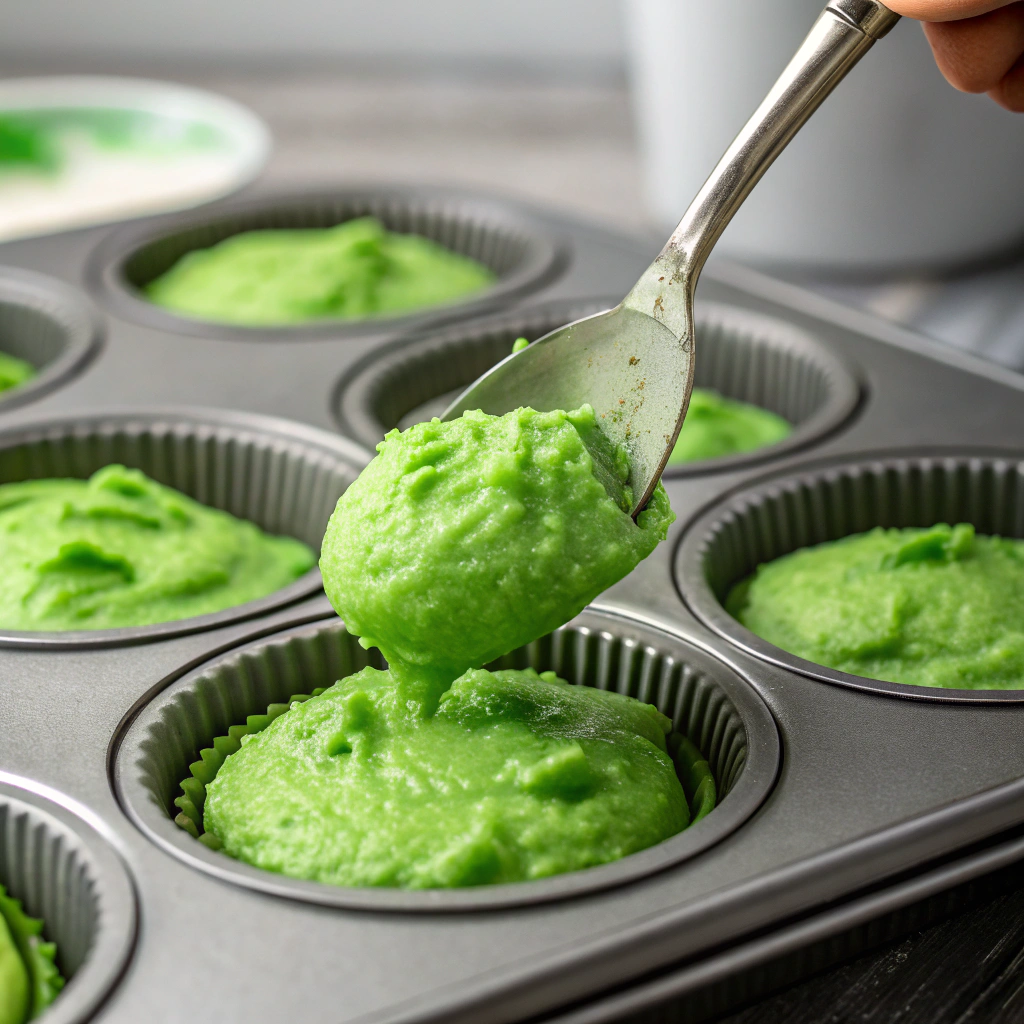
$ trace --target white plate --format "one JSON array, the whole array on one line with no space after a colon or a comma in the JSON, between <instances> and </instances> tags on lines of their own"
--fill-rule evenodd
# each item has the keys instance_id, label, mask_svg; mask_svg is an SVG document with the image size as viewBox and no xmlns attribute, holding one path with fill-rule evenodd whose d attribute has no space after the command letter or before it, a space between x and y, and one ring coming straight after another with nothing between
<instances>
[{"instance_id":1,"label":"white plate","mask_svg":"<svg viewBox=\"0 0 1024 1024\"><path fill-rule=\"evenodd\" d=\"M264 123L246 108L215 94L175 84L139 79L89 76L0 80L0 113L60 109L109 109L156 117L166 122L169 139L189 125L203 125L207 134L206 145L102 149L85 138L62 137L65 161L61 169L49 175L30 170L0 169L0 241L191 207L234 192L261 172L269 154L272 140Z\"/></svg>"}]
</instances>

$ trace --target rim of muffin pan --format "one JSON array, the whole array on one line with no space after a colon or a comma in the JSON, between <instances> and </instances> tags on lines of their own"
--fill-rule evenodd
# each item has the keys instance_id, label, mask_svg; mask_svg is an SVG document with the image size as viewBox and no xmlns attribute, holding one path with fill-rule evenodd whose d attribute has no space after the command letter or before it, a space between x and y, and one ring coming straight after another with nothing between
<instances>
[{"instance_id":1,"label":"rim of muffin pan","mask_svg":"<svg viewBox=\"0 0 1024 1024\"><path fill-rule=\"evenodd\" d=\"M793 432L783 440L757 450L666 467L664 475L670 479L733 469L784 456L814 443L841 426L852 415L860 401L861 388L850 369L811 335L782 321L728 305L706 303L697 308L695 386L713 388L725 396L773 411L794 425ZM511 352L513 340L523 335L531 341L563 325L612 307L618 299L600 298L551 302L420 332L367 355L336 385L333 406L338 429L372 449L387 432L438 415L476 379Z\"/></svg>"},{"instance_id":2,"label":"rim of muffin pan","mask_svg":"<svg viewBox=\"0 0 1024 1024\"><path fill-rule=\"evenodd\" d=\"M455 889L410 890L378 887L343 887L291 878L248 865L208 846L174 821L179 812L174 802L201 751L250 715L265 715L272 704L280 711L294 696L327 686L367 665L384 666L377 651L366 652L338 619L292 628L228 652L187 673L144 704L119 730L114 761L115 788L123 809L139 830L167 853L203 873L249 890L329 907L402 912L460 912L529 905L579 896L632 882L673 867L704 853L741 827L772 790L782 755L774 718L752 686L735 671L704 649L622 613L588 609L565 627L504 657L492 667L553 669L569 681L622 692L657 705L702 752L714 774L720 798L712 812L677 835L612 863L538 880Z\"/></svg>"},{"instance_id":3,"label":"rim of muffin pan","mask_svg":"<svg viewBox=\"0 0 1024 1024\"><path fill-rule=\"evenodd\" d=\"M93 414L41 420L0 431L0 483L47 478L86 478L107 464L122 463L201 502L255 523L268 533L294 536L317 551L338 498L364 465L368 454L335 434L274 417L194 408L168 408ZM215 612L151 625L108 629L53 631L20 631L0 628L0 646L80 648L119 646L184 635L259 616L322 591L322 581L316 565L291 584L261 598Z\"/></svg>"},{"instance_id":4,"label":"rim of muffin pan","mask_svg":"<svg viewBox=\"0 0 1024 1024\"><path fill-rule=\"evenodd\" d=\"M74 288L51 277L17 268L0 266L0 352L25 360L35 368L37 375L20 386L0 392L0 411L5 411L40 397L67 381L82 370L99 345L101 333L98 317L88 300Z\"/></svg>"},{"instance_id":5,"label":"rim of muffin pan","mask_svg":"<svg viewBox=\"0 0 1024 1024\"><path fill-rule=\"evenodd\" d=\"M569 244L538 217L511 202L447 188L370 185L280 194L219 203L213 206L142 221L119 228L100 243L87 262L86 279L97 298L116 315L139 324L169 332L225 340L267 340L356 337L411 329L414 325L473 315L509 302L550 282L562 272L569 261ZM147 299L142 289L189 252L209 247L244 230L326 228L363 216L375 216L392 232L420 234L461 255L477 260L495 273L497 280L485 289L447 303L395 315L384 315L357 320L322 318L299 324L249 326L191 317L162 308Z\"/></svg>"},{"instance_id":6,"label":"rim of muffin pan","mask_svg":"<svg viewBox=\"0 0 1024 1024\"><path fill-rule=\"evenodd\" d=\"M103 836L80 815L75 802L43 786L0 772L0 882L30 916L43 919L43 940L57 943L57 966L67 982L44 1016L48 1024L78 1024L88 1019L116 984L133 950L136 933L136 902L133 884L123 861Z\"/></svg>"},{"instance_id":7,"label":"rim of muffin pan","mask_svg":"<svg viewBox=\"0 0 1024 1024\"><path fill-rule=\"evenodd\" d=\"M723 603L731 587L753 573L757 566L802 548L883 527L929 527L938 523L973 523L978 533L1024 538L1024 453L987 449L947 448L867 453L825 460L764 478L714 503L687 525L673 557L677 591L698 619L725 640L759 659L819 682L905 699L951 703L1024 703L1024 690L952 689L901 684L847 673L797 657L754 634L726 611Z\"/></svg>"}]
</instances>

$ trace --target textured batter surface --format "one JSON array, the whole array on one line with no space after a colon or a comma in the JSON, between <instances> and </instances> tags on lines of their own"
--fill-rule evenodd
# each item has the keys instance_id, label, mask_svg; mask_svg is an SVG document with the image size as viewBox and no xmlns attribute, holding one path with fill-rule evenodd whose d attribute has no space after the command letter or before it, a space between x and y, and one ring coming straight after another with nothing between
<instances>
[{"instance_id":1,"label":"textured batter surface","mask_svg":"<svg viewBox=\"0 0 1024 1024\"><path fill-rule=\"evenodd\" d=\"M453 301L489 286L495 280L491 270L424 237L388 232L375 218L361 218L323 229L244 231L209 248L190 252L146 287L147 296L155 303L187 316L250 325L289 324L324 318L353 319L408 312Z\"/></svg>"},{"instance_id":2,"label":"textured batter surface","mask_svg":"<svg viewBox=\"0 0 1024 1024\"><path fill-rule=\"evenodd\" d=\"M792 427L785 419L767 410L751 404L727 398L710 389L694 388L684 423L669 461L670 465L726 456L755 450L781 441L792 432Z\"/></svg>"},{"instance_id":3,"label":"textured batter surface","mask_svg":"<svg viewBox=\"0 0 1024 1024\"><path fill-rule=\"evenodd\" d=\"M420 673L428 666L446 682L562 625L603 591L626 575L663 540L674 517L661 485L636 523L609 497L598 478L584 438L596 429L593 410L586 406L572 413L517 410L498 418L474 411L446 424L435 420L388 434L375 457L340 499L323 542L321 566L328 598L349 629L367 646L377 646L395 669L413 665Z\"/></svg>"},{"instance_id":4,"label":"textured batter surface","mask_svg":"<svg viewBox=\"0 0 1024 1024\"><path fill-rule=\"evenodd\" d=\"M687 802L664 741L671 723L652 706L618 694L567 684L548 672L471 670L456 680L431 709L409 700L389 672L367 668L285 713L262 732L244 739L240 750L228 757L208 788L203 822L231 855L271 871L340 885L442 888L534 879L615 860L676 834L689 824Z\"/></svg>"},{"instance_id":5,"label":"textured batter surface","mask_svg":"<svg viewBox=\"0 0 1024 1024\"><path fill-rule=\"evenodd\" d=\"M135 470L111 464L87 479L45 479L0 485L0 627L23 630L96 629L153 624L216 611L262 597L294 581L316 562L311 548L292 538L269 536L253 524L201 504Z\"/></svg>"},{"instance_id":6,"label":"textured batter surface","mask_svg":"<svg viewBox=\"0 0 1024 1024\"><path fill-rule=\"evenodd\" d=\"M939 525L930 528L880 529L794 552L760 567L754 576L732 589L726 608L754 633L801 658L854 674L904 684L946 688L1013 689L1024 687L1024 541L975 535L972 525Z\"/></svg>"}]
</instances>

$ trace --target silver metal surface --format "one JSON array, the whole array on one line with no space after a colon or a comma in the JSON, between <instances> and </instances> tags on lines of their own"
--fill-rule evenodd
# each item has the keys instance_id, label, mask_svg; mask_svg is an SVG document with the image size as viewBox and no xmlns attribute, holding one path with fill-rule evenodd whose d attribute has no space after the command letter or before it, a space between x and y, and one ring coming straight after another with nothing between
<instances>
[{"instance_id":1,"label":"silver metal surface","mask_svg":"<svg viewBox=\"0 0 1024 1024\"><path fill-rule=\"evenodd\" d=\"M803 291L721 264L704 273L696 313L708 302L787 324L850 368L862 387L857 413L801 450L775 454L765 463L664 479L677 519L667 543L601 598L600 610L671 636L740 675L771 710L783 749L782 767L772 791L751 818L704 853L628 883L547 902L469 911L407 912L332 907L253 889L197 869L152 840L118 802L113 784L113 752L138 715L186 677L257 640L331 615L323 595L206 630L127 645L83 649L0 647L0 768L66 794L122 854L136 884L142 924L131 963L94 1017L96 1024L173 1023L194 1013L255 1024L295 1020L317 1024L496 1024L548 1017L568 1007L635 1006L637 1020L658 1018L656 984L628 1002L629 986L665 976L668 999L681 970L729 986L736 972L776 947L795 951L780 970L804 971L815 955L797 956L802 942L835 949L843 914L829 911L868 893L892 909L914 898L905 883L926 865L961 857L973 845L1024 824L1024 704L992 705L894 699L893 695L830 685L755 656L708 627L685 606L673 583L672 553L686 529L705 509L762 478L876 451L999 446L1024 453L1024 379ZM143 324L107 305L104 346L83 371L26 406L0 409L0 427L111 415L119 402L152 409L198 405L290 418L286 431L302 438L310 425L337 429L333 402L339 379L400 339L398 322L365 333L227 337ZM590 295L622 295L649 263L657 247L552 214L546 229L566 244L566 263L532 292L531 304L571 304ZM84 266L111 234L107 228L0 245L0 261L59 277L80 293ZM147 220L136 226L142 234L160 226Z\"/></svg>"},{"instance_id":2,"label":"silver metal surface","mask_svg":"<svg viewBox=\"0 0 1024 1024\"><path fill-rule=\"evenodd\" d=\"M288 703L292 695L327 686L369 664L383 664L364 650L337 619L276 635L230 654L184 677L143 708L128 730L115 758L115 780L121 801L135 822L162 848L209 874L248 888L327 906L396 911L443 912L491 909L563 899L631 882L703 853L743 824L764 800L775 780L780 758L777 730L764 704L737 674L699 649L624 616L587 611L561 629L501 658L497 667L553 670L572 683L616 691L656 705L705 755L714 773L720 800L708 817L660 844L605 865L537 881L453 890L409 891L385 888L348 888L292 879L255 868L208 849L174 823L174 799L200 751L250 715L264 714L270 704Z\"/></svg>"},{"instance_id":3,"label":"silver metal surface","mask_svg":"<svg viewBox=\"0 0 1024 1024\"><path fill-rule=\"evenodd\" d=\"M0 770L0 881L10 894L22 902L25 912L44 921L43 939L57 943L57 965L67 984L45 1016L47 1024L77 1024L88 1019L120 976L135 942L136 914L134 889L124 865L106 837L76 813L73 800Z\"/></svg>"},{"instance_id":4,"label":"silver metal surface","mask_svg":"<svg viewBox=\"0 0 1024 1024\"><path fill-rule=\"evenodd\" d=\"M544 1024L694 1024L718 1017L799 980L930 925L984 897L990 878L1000 872L1018 873L1024 856L1024 840L1018 836L995 841L951 862L932 865L890 887L853 898L812 917L785 924L769 934L744 942L722 957L677 968L592 1003L544 1018ZM992 895L1000 890L992 885Z\"/></svg>"},{"instance_id":5,"label":"silver metal surface","mask_svg":"<svg viewBox=\"0 0 1024 1024\"><path fill-rule=\"evenodd\" d=\"M111 462L127 465L202 502L253 522L271 533L293 536L318 550L329 518L341 494L358 474L363 463L362 451L339 437L269 418L179 407L36 421L0 433L0 483L41 478L84 478ZM147 626L95 630L39 632L0 629L0 645L83 647L138 643L219 626L238 619L252 618L320 591L322 582L316 566L293 583L265 597L213 613Z\"/></svg>"},{"instance_id":6,"label":"silver metal surface","mask_svg":"<svg viewBox=\"0 0 1024 1024\"><path fill-rule=\"evenodd\" d=\"M585 403L592 405L606 434L629 453L633 517L646 505L666 465L685 416L694 379L694 293L702 269L717 240L752 189L805 122L872 45L900 19L876 0L840 0L823 11L793 59L717 165L655 260L618 307L558 329L493 368L450 405L443 418L452 419L472 408L499 415L524 405L540 409L574 409Z\"/></svg>"}]
</instances>

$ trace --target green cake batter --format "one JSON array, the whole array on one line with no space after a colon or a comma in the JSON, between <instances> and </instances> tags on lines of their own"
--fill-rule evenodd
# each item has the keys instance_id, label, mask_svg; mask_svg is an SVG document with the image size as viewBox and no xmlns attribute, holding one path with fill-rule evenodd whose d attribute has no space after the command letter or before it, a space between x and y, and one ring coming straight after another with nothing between
<instances>
[{"instance_id":1,"label":"green cake batter","mask_svg":"<svg viewBox=\"0 0 1024 1024\"><path fill-rule=\"evenodd\" d=\"M55 946L40 939L44 923L25 914L19 902L7 895L4 887L0 884L0 1024L22 1024L39 1016L54 1000L65 982L54 965Z\"/></svg>"},{"instance_id":2,"label":"green cake batter","mask_svg":"<svg viewBox=\"0 0 1024 1024\"><path fill-rule=\"evenodd\" d=\"M445 690L432 714L408 701L390 673L367 668L288 712L230 756L206 791L205 828L224 839L226 852L251 864L295 877L343 885L418 888L453 887L534 879L612 861L675 834L689 824L688 805L665 744L670 722L654 708L622 695L570 685L545 672L470 670Z\"/></svg>"},{"instance_id":3,"label":"green cake batter","mask_svg":"<svg viewBox=\"0 0 1024 1024\"><path fill-rule=\"evenodd\" d=\"M797 551L765 565L730 592L725 606L737 619L762 638L804 659L856 675L918 686L976 689L1015 689L1024 687L1024 541L976 535L971 525L939 525L930 528L880 529Z\"/></svg>"},{"instance_id":4,"label":"green cake batter","mask_svg":"<svg viewBox=\"0 0 1024 1024\"><path fill-rule=\"evenodd\" d=\"M29 362L0 351L0 393L19 386L36 376L36 370Z\"/></svg>"},{"instance_id":5,"label":"green cake batter","mask_svg":"<svg viewBox=\"0 0 1024 1024\"><path fill-rule=\"evenodd\" d=\"M683 425L668 464L675 465L753 451L781 441L792 432L792 426L783 418L767 410L751 404L727 398L712 389L694 388Z\"/></svg>"},{"instance_id":6,"label":"green cake batter","mask_svg":"<svg viewBox=\"0 0 1024 1024\"><path fill-rule=\"evenodd\" d=\"M679 758L689 792L685 791L665 741L671 722L650 705L527 670L486 671L481 666L561 625L634 567L664 538L674 517L661 486L635 524L619 504L629 468L598 432L592 408L566 413L521 409L498 418L473 411L448 424L435 420L388 434L374 459L340 500L328 529L320 562L327 592L349 631L387 655L390 670L365 669L284 713L263 731L243 739L227 738L210 755L215 765L234 746L207 787L202 819L209 841L248 863L294 876L346 885L440 888L534 879L612 861L674 835L714 805L714 780L700 753L683 739ZM198 825L194 786L178 803ZM616 476L613 500L601 481Z\"/></svg>"},{"instance_id":7,"label":"green cake batter","mask_svg":"<svg viewBox=\"0 0 1024 1024\"><path fill-rule=\"evenodd\" d=\"M144 289L152 302L185 316L255 326L294 324L319 319L357 319L400 314L455 301L489 286L496 279L488 268L421 236L389 232L375 219L367 216L324 229L255 230L234 235L207 249L191 251Z\"/></svg>"},{"instance_id":8,"label":"green cake batter","mask_svg":"<svg viewBox=\"0 0 1024 1024\"><path fill-rule=\"evenodd\" d=\"M315 556L307 546L292 538L269 536L253 524L201 504L135 470L111 464L87 479L42 479L0 485L0 627L18 630L75 630L148 625L217 611L266 595L292 582L315 564Z\"/></svg>"},{"instance_id":9,"label":"green cake batter","mask_svg":"<svg viewBox=\"0 0 1024 1024\"><path fill-rule=\"evenodd\" d=\"M587 443L600 436L592 408L586 406L575 412L519 410L497 417L474 411L446 424L436 419L388 434L378 446L378 454L339 501L323 542L321 566L328 598L347 626L367 646L379 647L394 669L407 665L440 674L444 683L560 626L648 556L665 536L674 516L661 486L635 522L606 494ZM615 467L624 480L629 466Z\"/></svg>"}]
</instances>

